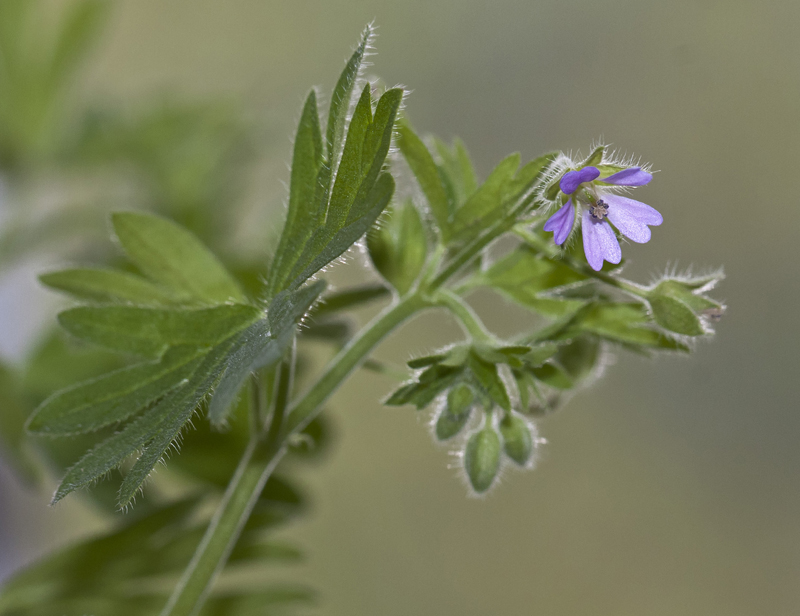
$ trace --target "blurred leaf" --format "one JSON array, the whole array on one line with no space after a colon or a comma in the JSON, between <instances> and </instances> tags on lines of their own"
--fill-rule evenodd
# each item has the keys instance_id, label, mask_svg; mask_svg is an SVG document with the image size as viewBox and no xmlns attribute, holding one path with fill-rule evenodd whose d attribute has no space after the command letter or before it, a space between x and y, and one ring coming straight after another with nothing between
<instances>
[{"instance_id":1,"label":"blurred leaf","mask_svg":"<svg viewBox=\"0 0 800 616\"><path fill-rule=\"evenodd\" d=\"M474 283L489 286L497 290L522 305L547 316L559 317L579 309L586 302L579 300L572 300L560 297L556 293L560 290L576 285L587 280L586 276L575 271L557 260L545 258L528 246L521 246L496 262L487 270L478 274Z\"/></svg>"},{"instance_id":2,"label":"blurred leaf","mask_svg":"<svg viewBox=\"0 0 800 616\"><path fill-rule=\"evenodd\" d=\"M90 269L84 268L58 271L40 275L39 278L42 283L51 288L63 291L77 299L89 302L108 303L128 303L142 305L168 305L176 302L176 298L165 289L135 274L118 270L106 269Z\"/></svg>"},{"instance_id":3,"label":"blurred leaf","mask_svg":"<svg viewBox=\"0 0 800 616\"><path fill-rule=\"evenodd\" d=\"M52 554L18 573L5 584L0 595L0 613L4 616L49 616L56 613L66 616L84 616L88 613L139 616L158 614L167 599L166 591L187 564L203 534L207 519L195 498L164 506L132 522L126 522L106 533ZM213 592L201 614L227 614L227 608L242 609L235 614L259 614L273 606L307 602L312 596L309 590L297 587L255 588L237 581ZM231 554L230 564L239 567L297 560L300 554L293 547L266 541L263 535L264 526L248 525ZM268 520L264 514L277 506L277 501L261 500L259 521ZM276 490L269 485L265 493Z\"/></svg>"},{"instance_id":4,"label":"blurred leaf","mask_svg":"<svg viewBox=\"0 0 800 616\"><path fill-rule=\"evenodd\" d=\"M427 243L426 232L419 214L412 202L408 201L390 211L387 219L367 234L367 245L372 262L380 273L398 292L401 296L409 291L421 272L427 257Z\"/></svg>"},{"instance_id":5,"label":"blurred leaf","mask_svg":"<svg viewBox=\"0 0 800 616\"><path fill-rule=\"evenodd\" d=\"M19 380L16 374L7 366L0 364L0 446L0 453L13 469L28 482L32 483L38 479L39 471L34 460L24 444L25 438L24 428L26 416L29 411L19 387Z\"/></svg>"},{"instance_id":6,"label":"blurred leaf","mask_svg":"<svg viewBox=\"0 0 800 616\"><path fill-rule=\"evenodd\" d=\"M429 150L406 122L399 122L397 145L416 178L426 198L434 219L441 234L443 242L447 242L449 238L450 224L450 216L455 207L450 202L439 170Z\"/></svg>"},{"instance_id":7,"label":"blurred leaf","mask_svg":"<svg viewBox=\"0 0 800 616\"><path fill-rule=\"evenodd\" d=\"M246 298L236 282L218 260L194 235L172 222L153 215L129 212L113 214L112 219L116 236L129 258L145 275L175 291L195 300L208 303L245 302Z\"/></svg>"},{"instance_id":8,"label":"blurred leaf","mask_svg":"<svg viewBox=\"0 0 800 616\"><path fill-rule=\"evenodd\" d=\"M67 9L53 50L50 73L54 81L66 79L74 70L83 58L99 32L100 28L105 22L110 4L107 0L80 0Z\"/></svg>"},{"instance_id":9,"label":"blurred leaf","mask_svg":"<svg viewBox=\"0 0 800 616\"><path fill-rule=\"evenodd\" d=\"M540 178L551 159L551 155L542 156L528 163L520 168L520 154L512 154L498 164L486 180L455 213L452 223L452 242L464 243L473 239L478 232L489 227L499 220L508 216L512 206L530 190Z\"/></svg>"},{"instance_id":10,"label":"blurred leaf","mask_svg":"<svg viewBox=\"0 0 800 616\"><path fill-rule=\"evenodd\" d=\"M434 138L433 143L441 160L440 175L448 195L448 201L452 204L451 211L458 209L478 188L478 180L471 160L465 146L461 140L456 138L451 149L439 139Z\"/></svg>"},{"instance_id":11,"label":"blurred leaf","mask_svg":"<svg viewBox=\"0 0 800 616\"><path fill-rule=\"evenodd\" d=\"M312 317L326 316L330 314L355 308L378 299L384 298L391 295L390 289L381 283L376 284L369 284L353 288L330 292L323 295L321 301L316 305L311 313Z\"/></svg>"}]
</instances>

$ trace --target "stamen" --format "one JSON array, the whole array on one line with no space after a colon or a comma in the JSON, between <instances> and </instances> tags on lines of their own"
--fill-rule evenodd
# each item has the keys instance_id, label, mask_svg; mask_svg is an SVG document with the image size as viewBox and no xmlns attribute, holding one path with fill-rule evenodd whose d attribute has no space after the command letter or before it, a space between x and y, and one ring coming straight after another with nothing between
<instances>
[{"instance_id":1,"label":"stamen","mask_svg":"<svg viewBox=\"0 0 800 616\"><path fill-rule=\"evenodd\" d=\"M589 208L589 211L593 219L601 221L608 215L609 206L603 201L599 199L592 202Z\"/></svg>"}]
</instances>

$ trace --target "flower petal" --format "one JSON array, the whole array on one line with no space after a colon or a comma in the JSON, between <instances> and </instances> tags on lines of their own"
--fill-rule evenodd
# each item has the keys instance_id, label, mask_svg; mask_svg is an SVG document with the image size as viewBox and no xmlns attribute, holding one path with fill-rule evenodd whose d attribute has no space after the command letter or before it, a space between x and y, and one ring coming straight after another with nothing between
<instances>
[{"instance_id":1,"label":"flower petal","mask_svg":"<svg viewBox=\"0 0 800 616\"><path fill-rule=\"evenodd\" d=\"M550 231L554 232L554 241L558 246L564 243L572 230L574 224L575 214L574 208L570 200L549 218L543 227L544 231Z\"/></svg>"},{"instance_id":2,"label":"flower petal","mask_svg":"<svg viewBox=\"0 0 800 616\"><path fill-rule=\"evenodd\" d=\"M638 243L647 243L651 237L651 232L647 225L657 226L664 222L661 214L649 205L618 195L604 193L602 198L608 206L608 218L624 236Z\"/></svg>"},{"instance_id":3,"label":"flower petal","mask_svg":"<svg viewBox=\"0 0 800 616\"><path fill-rule=\"evenodd\" d=\"M594 220L588 210L583 212L582 219L582 232L585 255L590 266L597 272L602 268L603 260L616 264L621 261L621 250L613 230L607 222Z\"/></svg>"},{"instance_id":4,"label":"flower petal","mask_svg":"<svg viewBox=\"0 0 800 616\"><path fill-rule=\"evenodd\" d=\"M590 166L579 170L567 172L560 180L560 185L561 191L565 194L572 194L578 187L581 183L593 181L600 175L600 171L596 167Z\"/></svg>"},{"instance_id":5,"label":"flower petal","mask_svg":"<svg viewBox=\"0 0 800 616\"><path fill-rule=\"evenodd\" d=\"M630 167L601 180L604 183L623 186L642 186L647 184L651 181L653 176L649 172L645 171L640 167Z\"/></svg>"}]
</instances>

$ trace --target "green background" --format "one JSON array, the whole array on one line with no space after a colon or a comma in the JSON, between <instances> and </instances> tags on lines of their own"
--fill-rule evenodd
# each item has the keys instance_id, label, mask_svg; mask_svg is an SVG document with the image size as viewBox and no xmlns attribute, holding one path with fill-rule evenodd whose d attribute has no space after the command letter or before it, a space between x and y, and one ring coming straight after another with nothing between
<instances>
[{"instance_id":1,"label":"green background","mask_svg":"<svg viewBox=\"0 0 800 616\"><path fill-rule=\"evenodd\" d=\"M335 398L336 442L325 465L302 475L314 502L314 513L284 532L310 555L303 566L273 572L276 579L308 579L321 593L320 613L343 615L465 615L728 616L796 614L800 603L800 420L794 393L800 379L798 305L798 145L800 134L800 3L771 1L535 1L273 2L250 0L120 0L81 87L85 99L155 99L176 90L187 98L222 95L241 99L252 116L265 126L269 149L253 178L252 200L275 225L283 205L292 131L309 84L329 89L364 24L374 18L379 26L374 71L390 84L401 83L412 89L406 112L420 131L464 138L483 176L503 156L518 149L526 159L551 149L586 150L597 137L653 163L659 174L637 197L662 211L665 221L647 246L625 245L629 276L644 282L670 267L724 266L728 277L717 294L730 305L713 341L700 343L693 358L618 356L599 382L539 426L547 441L535 472L510 473L486 499L468 499L452 455L431 442L425 417L408 408L382 408L377 400L391 388L391 381L359 373ZM72 504L45 511L45 497L22 494L5 475L1 505L8 543L0 548L22 560L47 547L57 528L80 534L92 530L81 508ZM399 362L459 337L459 329L443 316L431 315L414 323L383 346L379 355ZM477 296L474 305L499 332L511 332L527 321L523 312L492 296ZM26 320L11 309L1 335L14 338ZM349 277L342 266L333 275L340 283Z\"/></svg>"}]
</instances>

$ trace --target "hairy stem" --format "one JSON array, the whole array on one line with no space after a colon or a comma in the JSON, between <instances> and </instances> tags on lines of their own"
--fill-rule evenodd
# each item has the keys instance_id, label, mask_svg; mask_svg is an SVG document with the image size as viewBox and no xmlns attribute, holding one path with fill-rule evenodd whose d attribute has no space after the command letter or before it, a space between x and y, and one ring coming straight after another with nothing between
<instances>
[{"instance_id":1,"label":"hairy stem","mask_svg":"<svg viewBox=\"0 0 800 616\"><path fill-rule=\"evenodd\" d=\"M366 360L367 356L383 338L419 310L429 306L428 302L419 295L413 294L407 296L391 306L382 313L335 356L319 379L291 409L287 422L287 432L301 431L318 413L321 406L351 373Z\"/></svg>"},{"instance_id":2,"label":"hairy stem","mask_svg":"<svg viewBox=\"0 0 800 616\"><path fill-rule=\"evenodd\" d=\"M440 291L435 297L436 303L449 309L452 314L455 315L465 331L474 341L491 343L496 341L495 336L488 330L472 307L468 304L460 297L451 291L445 289Z\"/></svg>"},{"instance_id":3,"label":"hairy stem","mask_svg":"<svg viewBox=\"0 0 800 616\"><path fill-rule=\"evenodd\" d=\"M244 455L207 530L190 563L160 616L195 616L201 608L216 578L222 570L267 481L285 452L289 438L303 429L318 413L321 406L387 335L415 313L429 305L420 295L409 295L385 310L340 352L331 362L321 377L292 408L284 421L287 388L282 385L280 375L276 393L276 403L267 439L253 438ZM283 365L278 373L286 375L285 384L290 381L291 366Z\"/></svg>"},{"instance_id":4,"label":"hairy stem","mask_svg":"<svg viewBox=\"0 0 800 616\"><path fill-rule=\"evenodd\" d=\"M267 481L286 451L285 445L276 448L254 438L248 446L209 525L203 538L160 616L195 616L200 610L216 579L223 569Z\"/></svg>"}]
</instances>

